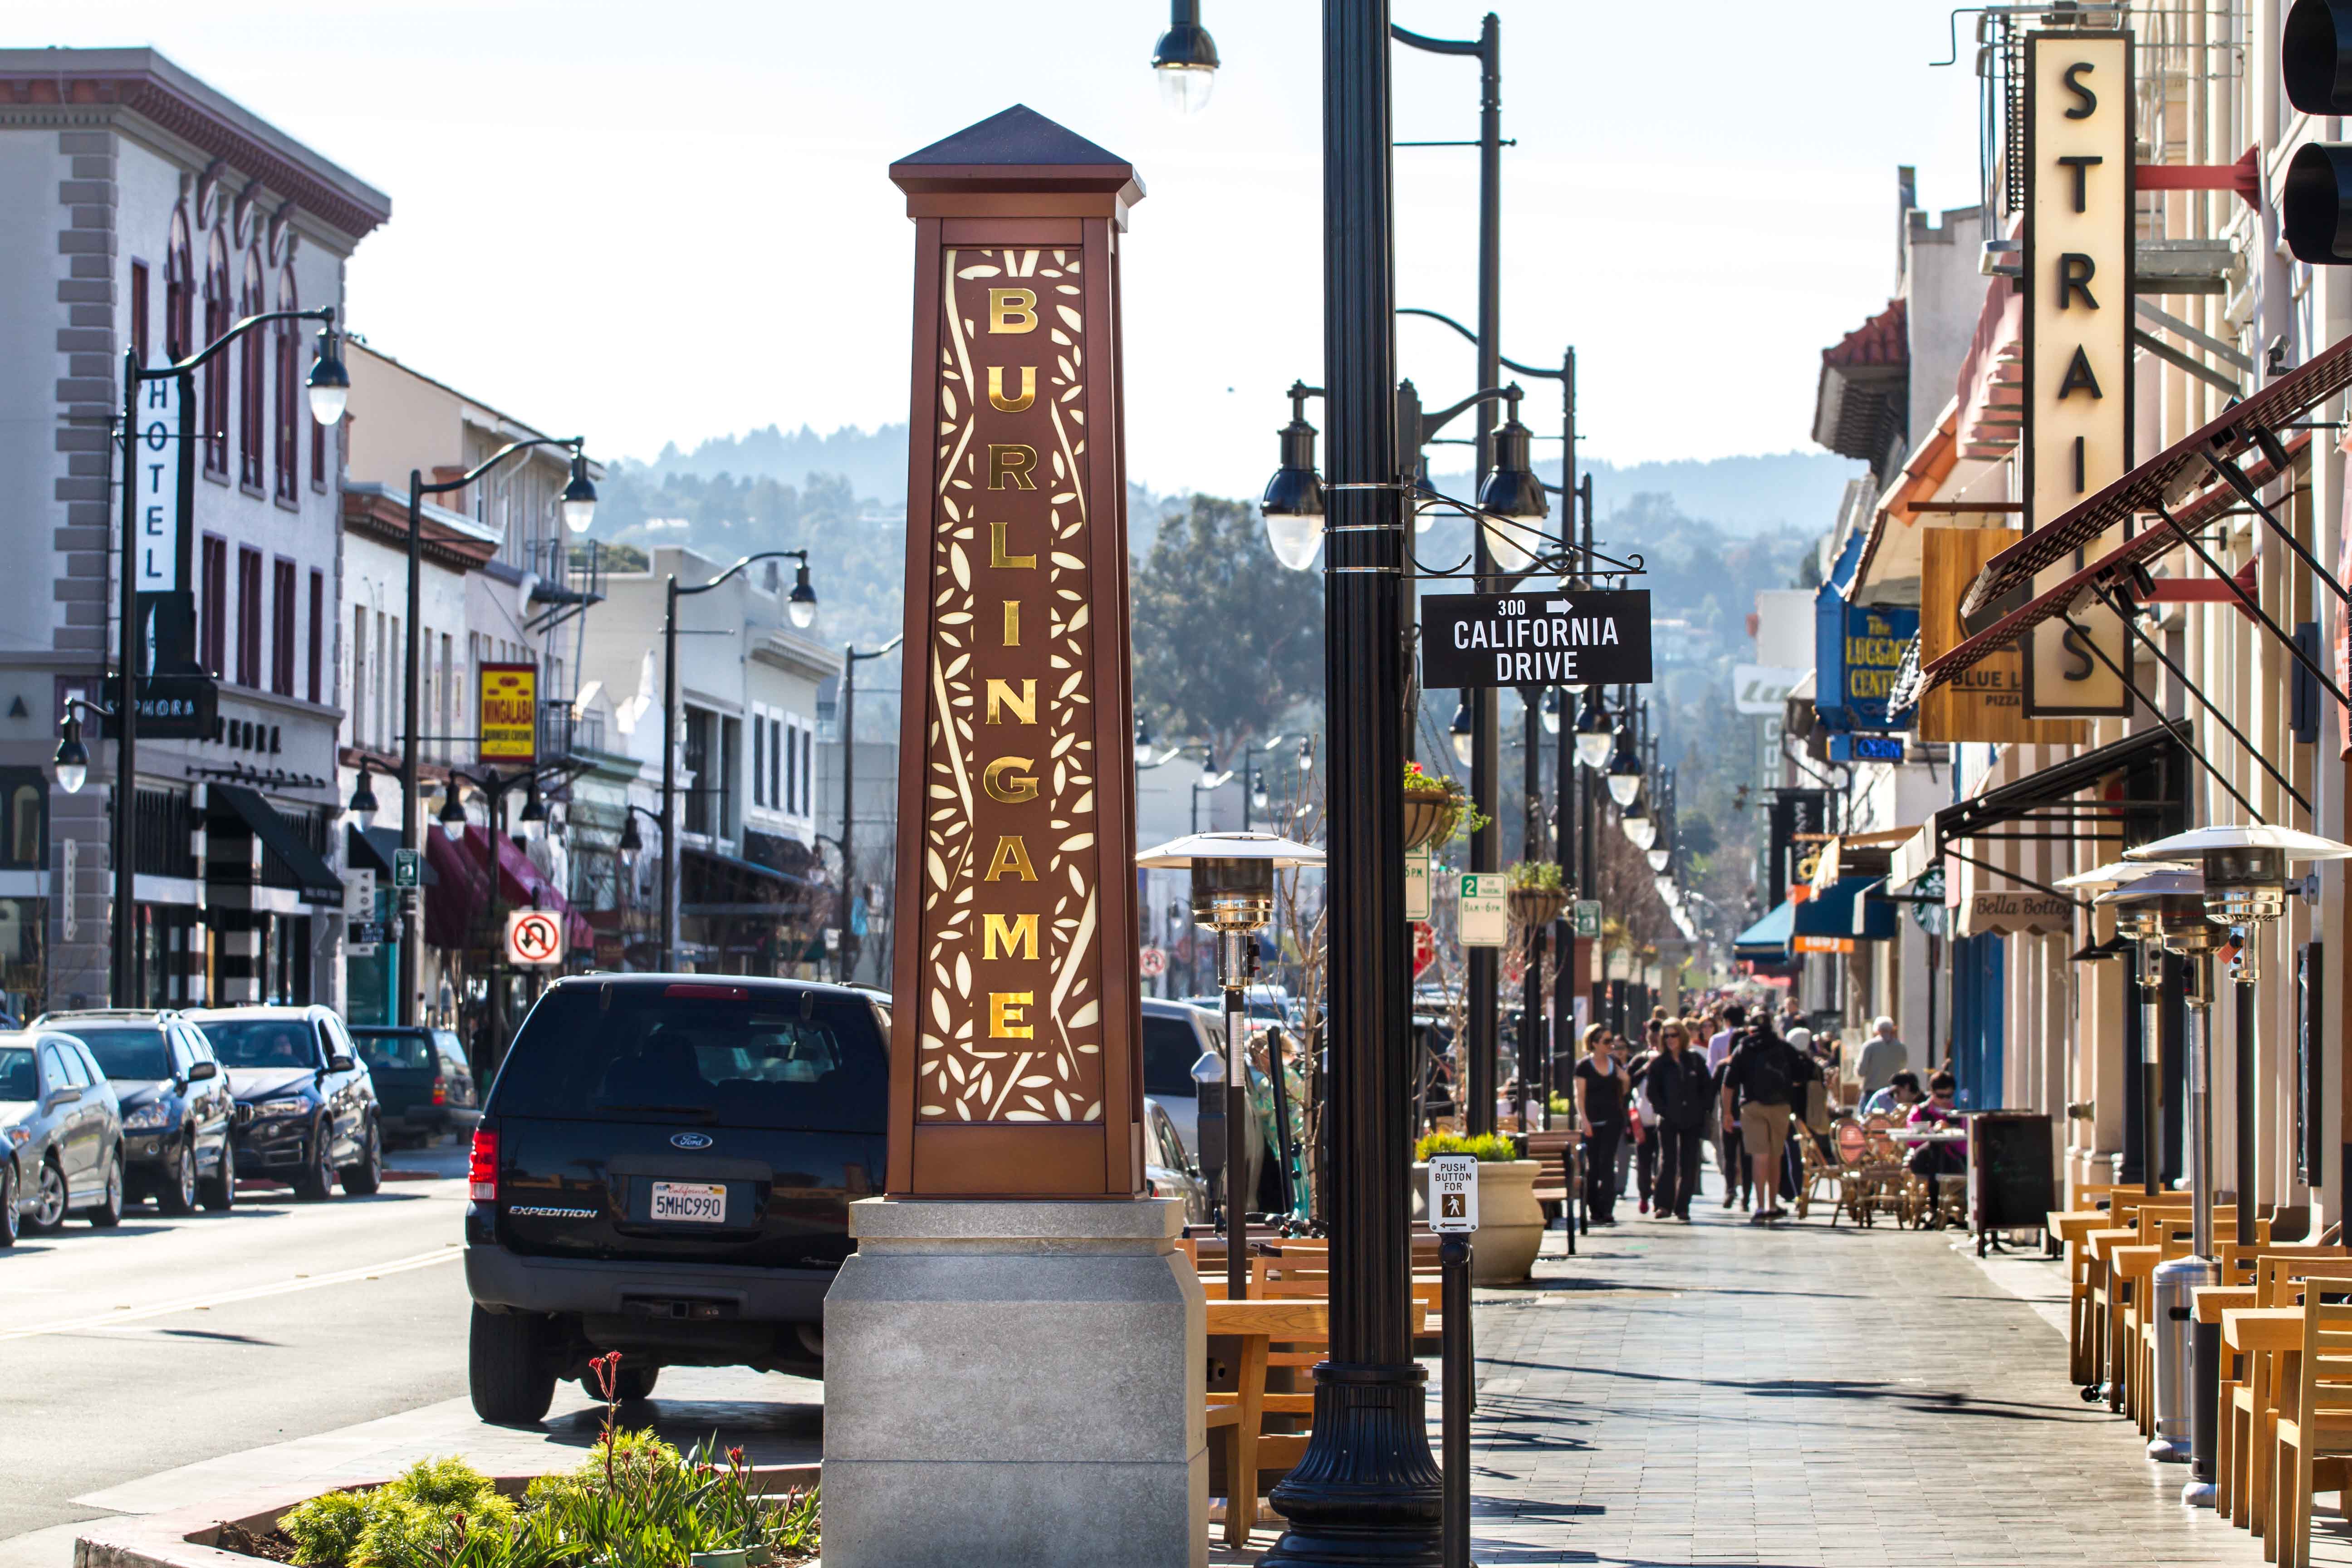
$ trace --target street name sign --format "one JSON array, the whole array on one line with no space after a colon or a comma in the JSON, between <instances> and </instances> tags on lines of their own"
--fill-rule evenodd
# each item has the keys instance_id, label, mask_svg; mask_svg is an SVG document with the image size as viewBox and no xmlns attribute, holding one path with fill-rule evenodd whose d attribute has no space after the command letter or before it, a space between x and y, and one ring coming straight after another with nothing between
<instances>
[{"instance_id":1,"label":"street name sign","mask_svg":"<svg viewBox=\"0 0 2352 1568\"><path fill-rule=\"evenodd\" d=\"M1467 1154L1436 1154L1428 1161L1428 1218L1431 1230L1439 1233L1473 1233L1478 1228L1477 1160Z\"/></svg>"},{"instance_id":2,"label":"street name sign","mask_svg":"<svg viewBox=\"0 0 2352 1568\"><path fill-rule=\"evenodd\" d=\"M1425 687L1505 688L1594 684L1647 683L1652 679L1651 596L1647 590L1562 591L1549 593L1432 595L1421 601L1423 680Z\"/></svg>"},{"instance_id":3,"label":"street name sign","mask_svg":"<svg viewBox=\"0 0 2352 1568\"><path fill-rule=\"evenodd\" d=\"M565 955L562 918L554 912L536 910L519 910L509 912L506 930L506 956L510 964L526 967L546 967L560 964Z\"/></svg>"},{"instance_id":4,"label":"street name sign","mask_svg":"<svg viewBox=\"0 0 2352 1568\"><path fill-rule=\"evenodd\" d=\"M1459 941L1465 946L1503 947L1507 938L1507 877L1504 872L1461 873L1458 887L1457 918Z\"/></svg>"}]
</instances>

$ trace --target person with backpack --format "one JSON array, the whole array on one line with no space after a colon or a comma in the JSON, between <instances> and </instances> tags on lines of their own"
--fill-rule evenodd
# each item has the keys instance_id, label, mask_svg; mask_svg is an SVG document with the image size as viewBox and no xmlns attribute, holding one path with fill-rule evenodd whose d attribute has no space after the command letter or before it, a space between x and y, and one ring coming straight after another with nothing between
<instances>
[{"instance_id":1,"label":"person with backpack","mask_svg":"<svg viewBox=\"0 0 2352 1568\"><path fill-rule=\"evenodd\" d=\"M1655 1110L1659 1148L1654 1192L1656 1217L1690 1221L1690 1203L1698 1187L1700 1157L1708 1119L1712 1083L1703 1055L1691 1046L1688 1029L1680 1020L1668 1020L1660 1028L1661 1050L1645 1075L1645 1092Z\"/></svg>"},{"instance_id":2,"label":"person with backpack","mask_svg":"<svg viewBox=\"0 0 2352 1568\"><path fill-rule=\"evenodd\" d=\"M1752 1164L1755 1187L1761 1205L1750 1215L1750 1223L1769 1223L1787 1216L1779 1201L1780 1164L1790 1130L1793 1105L1801 1079L1797 1055L1774 1029L1769 1018L1759 1014L1754 1026L1744 1034L1727 1064L1723 1094L1723 1112L1727 1121L1737 1111L1744 1148Z\"/></svg>"}]
</instances>

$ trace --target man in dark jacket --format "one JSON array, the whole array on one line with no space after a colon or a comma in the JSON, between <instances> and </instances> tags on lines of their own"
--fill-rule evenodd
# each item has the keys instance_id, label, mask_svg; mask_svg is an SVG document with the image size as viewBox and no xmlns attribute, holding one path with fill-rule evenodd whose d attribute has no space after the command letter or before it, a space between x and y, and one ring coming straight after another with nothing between
<instances>
[{"instance_id":1,"label":"man in dark jacket","mask_svg":"<svg viewBox=\"0 0 2352 1568\"><path fill-rule=\"evenodd\" d=\"M1704 1054L1693 1048L1682 1023L1669 1019L1661 1029L1661 1051L1645 1076L1644 1088L1657 1114L1660 1142L1655 1193L1655 1213L1688 1223L1692 1200L1696 1192L1712 1086Z\"/></svg>"},{"instance_id":2,"label":"man in dark jacket","mask_svg":"<svg viewBox=\"0 0 2352 1568\"><path fill-rule=\"evenodd\" d=\"M1759 1018L1735 1047L1727 1067L1722 1091L1725 1117L1738 1116L1744 1145L1753 1169L1759 1207L1750 1215L1751 1223L1763 1223L1786 1217L1778 1198L1780 1167L1790 1132L1793 1104L1800 1093L1803 1066L1798 1056L1773 1028L1769 1019Z\"/></svg>"}]
</instances>

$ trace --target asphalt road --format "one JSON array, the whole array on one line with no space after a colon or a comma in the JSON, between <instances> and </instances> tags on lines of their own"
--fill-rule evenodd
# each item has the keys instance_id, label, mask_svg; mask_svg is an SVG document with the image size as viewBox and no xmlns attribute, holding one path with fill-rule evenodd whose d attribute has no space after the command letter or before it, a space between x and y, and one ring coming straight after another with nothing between
<instances>
[{"instance_id":1,"label":"asphalt road","mask_svg":"<svg viewBox=\"0 0 2352 1568\"><path fill-rule=\"evenodd\" d=\"M387 1183L376 1196L297 1205L279 1189L246 1190L233 1213L168 1219L142 1205L110 1233L73 1219L53 1236L26 1237L0 1257L0 1387L7 1390L0 1439L0 1538L105 1513L72 1499L178 1466L464 1395L467 1302L457 1255L465 1189L461 1177ZM462 1171L457 1150L397 1155L395 1165Z\"/></svg>"}]
</instances>

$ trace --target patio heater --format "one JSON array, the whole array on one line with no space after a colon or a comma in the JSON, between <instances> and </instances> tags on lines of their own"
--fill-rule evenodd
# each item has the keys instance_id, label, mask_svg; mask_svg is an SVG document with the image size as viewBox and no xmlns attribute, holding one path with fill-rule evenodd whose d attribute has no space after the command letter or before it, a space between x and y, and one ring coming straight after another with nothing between
<instances>
[{"instance_id":1,"label":"patio heater","mask_svg":"<svg viewBox=\"0 0 2352 1568\"><path fill-rule=\"evenodd\" d=\"M2352 846L2292 829L2263 825L2210 826L2183 833L2126 852L2126 859L2167 859L2196 856L2202 864L2198 910L2209 933L2205 952L2222 943L2226 928L2238 927L2243 933L2236 975L2233 1079L2235 1106L2237 1237L2242 1244L2255 1237L2253 1095L2254 992L2260 977L2254 927L2283 917L2291 862L2352 858ZM2196 1333L2197 1418L2194 1472L2180 1500L2189 1506L2212 1507L2220 1349L2218 1325L2199 1324ZM2197 1136L2200 1158L2210 1158L2210 1128L2206 1085L2211 1037L2208 1016L2204 1051L2196 1058L2193 1103L2199 1113ZM2211 1258L2210 1180L2202 1171L2196 1177L2197 1260ZM2199 1284L2219 1283L2217 1267ZM2173 922L2168 914L2167 942L2171 945Z\"/></svg>"},{"instance_id":2,"label":"patio heater","mask_svg":"<svg viewBox=\"0 0 2352 1568\"><path fill-rule=\"evenodd\" d=\"M1323 850L1268 834L1253 832L1212 832L1189 835L1137 855L1139 868L1191 868L1193 921L1215 932L1218 981L1223 995L1225 1033L1224 1202L1221 1208L1226 1245L1227 1300L1239 1300L1247 1297L1246 1224L1247 1036L1245 993L1257 970L1256 932L1273 918L1275 872L1279 868L1323 865ZM1272 1079L1276 1094L1284 1091L1279 1078Z\"/></svg>"}]
</instances>

